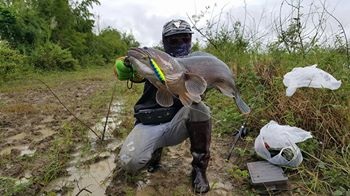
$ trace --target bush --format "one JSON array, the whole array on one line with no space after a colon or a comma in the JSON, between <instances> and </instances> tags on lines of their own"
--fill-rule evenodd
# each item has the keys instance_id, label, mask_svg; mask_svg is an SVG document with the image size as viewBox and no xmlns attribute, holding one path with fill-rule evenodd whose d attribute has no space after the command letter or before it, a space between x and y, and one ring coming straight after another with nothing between
<instances>
[{"instance_id":1,"label":"bush","mask_svg":"<svg viewBox=\"0 0 350 196\"><path fill-rule=\"evenodd\" d=\"M138 47L139 43L135 40L132 34L120 33L117 29L107 28L106 28L97 36L94 37L91 42L89 54L93 57L98 57L99 56L103 58L105 63L113 63L116 57L126 55L128 48L133 47ZM88 64L96 64L92 62Z\"/></svg>"},{"instance_id":2,"label":"bush","mask_svg":"<svg viewBox=\"0 0 350 196\"><path fill-rule=\"evenodd\" d=\"M37 68L45 70L71 70L75 69L78 64L78 60L74 59L70 51L66 49L62 49L59 45L52 43L49 42L45 44L36 48L31 57L31 62L35 68Z\"/></svg>"},{"instance_id":3,"label":"bush","mask_svg":"<svg viewBox=\"0 0 350 196\"><path fill-rule=\"evenodd\" d=\"M84 68L92 66L102 66L106 65L107 61L103 56L98 54L93 54L95 55L84 55L81 59L81 67Z\"/></svg>"},{"instance_id":4,"label":"bush","mask_svg":"<svg viewBox=\"0 0 350 196\"><path fill-rule=\"evenodd\" d=\"M19 51L12 49L7 42L3 41L0 41L0 75L2 80L6 80L14 76L17 72L25 70L24 69L24 65L25 65L27 60L26 56L23 55L19 53Z\"/></svg>"}]
</instances>

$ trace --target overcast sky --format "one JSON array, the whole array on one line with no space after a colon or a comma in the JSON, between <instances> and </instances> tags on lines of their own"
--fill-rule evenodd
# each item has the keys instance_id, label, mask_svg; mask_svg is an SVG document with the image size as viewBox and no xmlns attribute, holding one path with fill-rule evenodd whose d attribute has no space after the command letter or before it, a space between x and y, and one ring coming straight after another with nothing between
<instances>
[{"instance_id":1,"label":"overcast sky","mask_svg":"<svg viewBox=\"0 0 350 196\"><path fill-rule=\"evenodd\" d=\"M223 9L226 16L222 17L224 21L228 14L231 19L243 21L246 9L248 14L246 21L247 26L251 27L251 31L257 31L262 34L268 34L272 29L272 18L279 16L279 10L282 0L192 0L174 0L170 1L160 0L100 0L101 5L94 7L92 12L97 16L98 25L101 29L110 26L124 32L132 33L142 46L153 46L159 43L161 39L162 26L169 20L177 18L188 20L188 15L191 16L205 10L205 6L211 6L210 11L214 16L219 13ZM350 17L350 0L327 0L327 9L340 20L346 29L346 33L349 33ZM305 7L312 1L317 2L321 0L303 0ZM199 33L195 32L195 37L200 39ZM329 20L335 24L334 20L330 18ZM208 13L207 17L212 16ZM286 10L289 7L285 6ZM336 28L337 24L333 27Z\"/></svg>"}]
</instances>

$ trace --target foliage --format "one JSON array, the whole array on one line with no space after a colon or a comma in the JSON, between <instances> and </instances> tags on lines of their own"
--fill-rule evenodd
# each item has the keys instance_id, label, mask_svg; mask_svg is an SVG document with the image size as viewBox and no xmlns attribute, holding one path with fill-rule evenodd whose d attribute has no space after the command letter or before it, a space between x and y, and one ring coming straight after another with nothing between
<instances>
[{"instance_id":1,"label":"foliage","mask_svg":"<svg viewBox=\"0 0 350 196\"><path fill-rule=\"evenodd\" d=\"M244 32L244 27L238 21L234 22L233 28L223 24L220 28L213 28L221 21L207 21L205 27L195 27L207 40L206 51L212 53L229 65L236 77L236 83L244 100L252 107L252 113L246 117L240 114L233 101L225 98L219 93L209 92L205 100L211 108L214 122L214 132L218 135L230 134L246 120L253 136L258 134L260 129L272 119L281 124L299 127L312 133L314 139L305 142L300 145L304 155L304 161L300 167L289 172L291 179L301 188L304 193L313 194L346 194L350 189L350 183L347 178L350 174L349 161L350 163L349 150L350 135L348 131L350 127L349 99L348 92L350 91L349 78L350 71L347 51L348 47L343 32L327 38L338 40L335 45L324 44L321 36L310 40L304 36L308 29L304 25L302 17L310 17L301 13L303 5L298 5L290 4L295 9L299 9L298 18L291 17L285 20L289 22L278 28L277 41L265 44L266 47L256 48L259 44L252 42ZM294 68L307 66L318 63L318 67L342 81L342 86L337 90L301 88L291 97L286 97L283 82L283 76ZM229 172L233 175L239 173L234 170ZM239 150L238 155L247 153ZM317 36L320 32L311 31ZM311 7L310 14L314 13ZM234 176L239 179L239 175Z\"/></svg>"},{"instance_id":2,"label":"foliage","mask_svg":"<svg viewBox=\"0 0 350 196\"><path fill-rule=\"evenodd\" d=\"M241 181L245 181L249 175L248 171L246 170L241 169L236 165L232 165L232 168L229 169L228 172L235 180Z\"/></svg>"},{"instance_id":3,"label":"foliage","mask_svg":"<svg viewBox=\"0 0 350 196\"><path fill-rule=\"evenodd\" d=\"M110 63L114 60L116 56L120 56L125 55L129 47L135 47L139 45L139 43L134 39L132 35L121 34L118 30L109 27L103 30L102 31L97 37L96 35L93 41L92 40L91 49L91 54L97 55L101 55L103 59L104 59L106 63Z\"/></svg>"},{"instance_id":4,"label":"foliage","mask_svg":"<svg viewBox=\"0 0 350 196\"><path fill-rule=\"evenodd\" d=\"M344 194L350 189L350 185L347 177L350 173L349 160L349 146L350 136L348 132L350 128L349 101L348 93L350 89L349 78L350 70L343 66L347 60L345 55L328 49L320 49L316 52L308 54L304 57L300 55L292 54L282 51L272 51L265 55L254 54L250 56L255 58L237 65L236 81L244 100L252 107L252 113L247 117L240 115L232 100L226 99L220 94L212 92L208 93L206 100L212 111L214 122L214 132L219 135L230 134L241 125L243 121L247 121L251 134L256 136L264 125L271 120L275 120L281 124L299 127L312 133L314 139L304 143L300 146L304 153L304 161L302 166L296 169L299 175L295 176L291 171L292 181L296 180L298 185L304 188L304 191L315 194L324 193L340 192ZM290 71L295 67L302 67L311 64L318 64L320 68L330 73L343 82L341 88L337 90L301 88L291 97L286 97L282 80L284 74ZM235 64L229 64L233 69Z\"/></svg>"},{"instance_id":5,"label":"foliage","mask_svg":"<svg viewBox=\"0 0 350 196\"><path fill-rule=\"evenodd\" d=\"M38 17L34 11L28 7L18 6L18 4L15 4L11 7L0 7L0 34L1 38L7 40L11 45L19 50L23 53L28 53L37 44L41 42L46 39L47 35L47 30L45 25L43 19Z\"/></svg>"},{"instance_id":6,"label":"foliage","mask_svg":"<svg viewBox=\"0 0 350 196\"><path fill-rule=\"evenodd\" d=\"M93 33L93 28L95 23L94 16L91 12L92 7L99 4L99 0L66 1L68 0L51 0L45 1L33 0L25 1L8 0L4 1L0 1L0 37L8 42L11 47L22 55L29 56L35 69L48 70L72 70L79 65L82 67L95 66L95 65L102 66L113 61L118 56L125 55L127 48L139 45L132 34L122 33L116 29L108 28L103 30L97 35ZM27 64L27 70L31 66Z\"/></svg>"},{"instance_id":7,"label":"foliage","mask_svg":"<svg viewBox=\"0 0 350 196\"><path fill-rule=\"evenodd\" d=\"M200 51L201 50L199 41L198 40L192 44L191 52L192 50L192 52L196 51Z\"/></svg>"},{"instance_id":8,"label":"foliage","mask_svg":"<svg viewBox=\"0 0 350 196\"><path fill-rule=\"evenodd\" d=\"M108 61L108 60L105 59L102 54L93 54L89 55L84 55L80 60L81 67L86 68L86 67L97 66L105 66Z\"/></svg>"},{"instance_id":9,"label":"foliage","mask_svg":"<svg viewBox=\"0 0 350 196\"><path fill-rule=\"evenodd\" d=\"M129 47L138 47L140 44L135 38L133 35L133 34L122 33L122 38L121 40Z\"/></svg>"},{"instance_id":10,"label":"foliage","mask_svg":"<svg viewBox=\"0 0 350 196\"><path fill-rule=\"evenodd\" d=\"M26 189L31 185L31 183L30 181L26 182L21 182L14 178L6 177L1 177L0 175L0 193L5 196L8 196L17 194L22 192Z\"/></svg>"},{"instance_id":11,"label":"foliage","mask_svg":"<svg viewBox=\"0 0 350 196\"><path fill-rule=\"evenodd\" d=\"M24 72L23 67L26 64L27 60L26 56L22 55L18 51L11 48L8 43L4 41L0 41L0 75L2 80L8 80L12 78L10 77L13 77L15 73L20 71Z\"/></svg>"},{"instance_id":12,"label":"foliage","mask_svg":"<svg viewBox=\"0 0 350 196\"><path fill-rule=\"evenodd\" d=\"M72 55L69 50L65 49L62 49L59 45L51 43L48 42L48 43L44 45L37 48L33 53L31 57L31 61L35 68L37 68L45 70L71 70L76 68L78 62L72 56Z\"/></svg>"}]
</instances>

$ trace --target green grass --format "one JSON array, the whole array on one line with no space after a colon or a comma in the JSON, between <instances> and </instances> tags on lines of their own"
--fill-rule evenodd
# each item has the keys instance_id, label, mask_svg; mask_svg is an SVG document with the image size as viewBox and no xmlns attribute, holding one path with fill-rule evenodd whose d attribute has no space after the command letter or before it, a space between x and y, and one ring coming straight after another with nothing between
<instances>
[{"instance_id":1,"label":"green grass","mask_svg":"<svg viewBox=\"0 0 350 196\"><path fill-rule=\"evenodd\" d=\"M350 191L350 182L348 178L350 174L350 133L350 114L349 109L350 99L349 94L350 90L349 79L350 70L346 66L346 56L330 50L317 50L304 58L299 55L275 51L264 54L248 53L243 54L241 58L228 60L231 67L236 74L236 82L244 99L252 107L252 113L247 117L241 116L232 100L227 100L217 93L210 93L206 100L211 107L215 123L214 128L215 133L220 136L231 132L246 120L251 131L251 136L258 136L260 128L272 119L282 124L299 127L307 131L311 131L314 138L300 144L299 145L303 152L304 160L301 166L287 172L294 186L299 186L298 191L309 194L322 194L326 193L343 194ZM290 71L295 67L302 67L318 63L318 67L333 75L337 79L342 81L342 86L337 90L303 88L298 90L292 97L285 97L285 88L282 82L284 74ZM243 150L238 153L249 158ZM227 50L224 59L231 55ZM254 142L248 142L252 147ZM234 51L230 51L234 57ZM237 175L234 171L233 176Z\"/></svg>"},{"instance_id":2,"label":"green grass","mask_svg":"<svg viewBox=\"0 0 350 196\"><path fill-rule=\"evenodd\" d=\"M0 92L11 92L16 91L16 92L30 89L41 88L46 88L38 79L43 81L51 87L55 87L60 85L64 82L69 82L89 80L100 80L102 81L107 79L113 79L113 72L111 66L106 66L104 67L95 67L80 69L76 71L58 71L44 72L40 71L36 72L32 71L27 73L23 75L18 74L19 76L6 81L2 81L0 84Z\"/></svg>"},{"instance_id":3,"label":"green grass","mask_svg":"<svg viewBox=\"0 0 350 196\"><path fill-rule=\"evenodd\" d=\"M1 190L2 192L1 187L5 187L6 188L3 193L5 195L3 196L8 196L17 194L22 192L26 190L32 183L31 181L20 183L18 183L18 180L13 178L7 177L1 177L0 175L0 192Z\"/></svg>"}]
</instances>

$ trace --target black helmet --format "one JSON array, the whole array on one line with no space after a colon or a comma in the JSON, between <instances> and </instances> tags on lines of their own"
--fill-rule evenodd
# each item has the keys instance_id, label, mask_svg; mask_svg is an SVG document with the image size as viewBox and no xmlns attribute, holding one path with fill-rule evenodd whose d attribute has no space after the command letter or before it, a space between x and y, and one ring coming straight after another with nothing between
<instances>
[{"instance_id":1,"label":"black helmet","mask_svg":"<svg viewBox=\"0 0 350 196\"><path fill-rule=\"evenodd\" d=\"M180 34L193 34L193 32L191 29L190 25L186 21L179 19L175 20L172 20L166 23L163 27L163 29L162 34L163 38L171 35Z\"/></svg>"}]
</instances>

